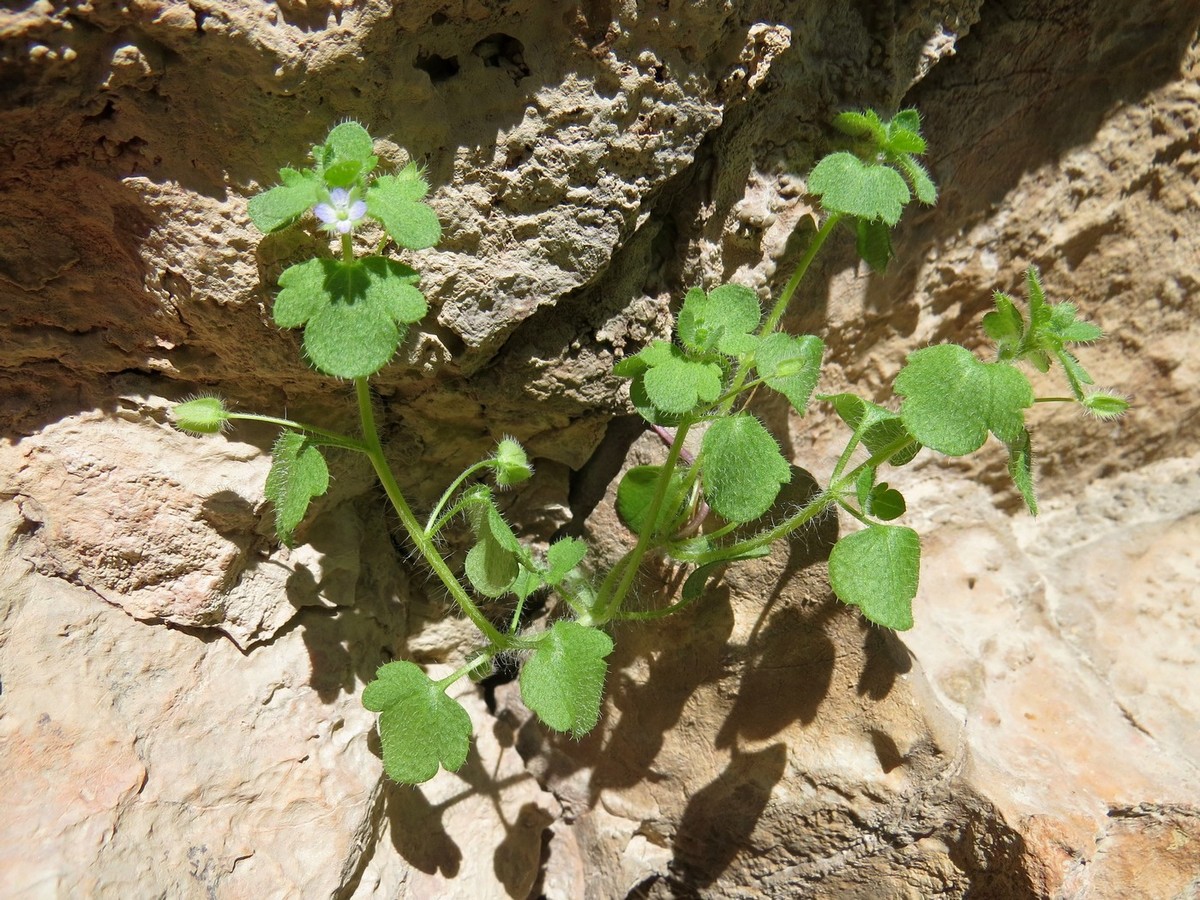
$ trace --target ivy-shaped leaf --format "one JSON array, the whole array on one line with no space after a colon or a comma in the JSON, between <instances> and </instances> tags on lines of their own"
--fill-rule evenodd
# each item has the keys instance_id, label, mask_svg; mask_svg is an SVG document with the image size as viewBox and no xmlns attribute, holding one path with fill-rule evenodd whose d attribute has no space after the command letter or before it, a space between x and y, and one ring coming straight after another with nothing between
<instances>
[{"instance_id":1,"label":"ivy-shaped leaf","mask_svg":"<svg viewBox=\"0 0 1200 900\"><path fill-rule=\"evenodd\" d=\"M558 620L547 632L521 670L519 681L522 697L527 707L536 713L548 727L580 738L590 731L598 720L607 667L605 659L613 649L612 639L602 631L572 621Z\"/></svg>"},{"instance_id":2,"label":"ivy-shaped leaf","mask_svg":"<svg viewBox=\"0 0 1200 900\"><path fill-rule=\"evenodd\" d=\"M881 220L891 227L898 222L904 207L912 197L909 188L902 176L886 165L865 163L852 153L840 150L825 157L813 169L808 180L808 190L821 198L822 205L827 211L845 214L867 220Z\"/></svg>"},{"instance_id":3,"label":"ivy-shaped leaf","mask_svg":"<svg viewBox=\"0 0 1200 900\"><path fill-rule=\"evenodd\" d=\"M706 501L716 513L729 522L742 523L761 517L773 505L781 486L791 479L791 469L770 432L751 414L740 414L715 420L702 439L700 466Z\"/></svg>"},{"instance_id":4,"label":"ivy-shaped leaf","mask_svg":"<svg viewBox=\"0 0 1200 900\"><path fill-rule=\"evenodd\" d=\"M430 679L415 663L395 660L380 667L374 680L363 689L362 702L366 709L380 714L379 727L385 771L394 780L403 784L418 784L435 777L440 765L449 771L457 771L466 760L472 727L469 715L459 703L447 696L442 686Z\"/></svg>"},{"instance_id":5,"label":"ivy-shaped leaf","mask_svg":"<svg viewBox=\"0 0 1200 900\"><path fill-rule=\"evenodd\" d=\"M266 235L286 227L314 206L320 200L322 185L320 178L313 171L299 171L289 168L280 169L282 184L250 198L248 202L248 213L255 226Z\"/></svg>"},{"instance_id":6,"label":"ivy-shaped leaf","mask_svg":"<svg viewBox=\"0 0 1200 900\"><path fill-rule=\"evenodd\" d=\"M895 378L894 390L904 397L900 414L904 424L920 443L951 456L963 456L981 447L989 431L1007 445L1018 444L1024 431L1024 410L1033 404L1033 393L1028 379L1013 366L1002 363L984 363L960 345L946 344L919 350L909 355L906 365Z\"/></svg>"},{"instance_id":7,"label":"ivy-shaped leaf","mask_svg":"<svg viewBox=\"0 0 1200 900\"><path fill-rule=\"evenodd\" d=\"M367 190L366 201L369 214L378 219L398 245L415 250L433 247L440 240L441 228L434 210L420 201L427 194L428 186L415 165L411 163L397 175L378 177Z\"/></svg>"},{"instance_id":8,"label":"ivy-shaped leaf","mask_svg":"<svg viewBox=\"0 0 1200 900\"><path fill-rule=\"evenodd\" d=\"M754 291L741 285L727 284L719 287L707 294L699 288L694 288L688 292L678 318L677 333L683 346L699 353L716 351L731 356L741 355L753 349L758 339L752 332L758 327L762 315L760 303Z\"/></svg>"},{"instance_id":9,"label":"ivy-shaped leaf","mask_svg":"<svg viewBox=\"0 0 1200 900\"><path fill-rule=\"evenodd\" d=\"M636 355L620 361L614 368L615 375L639 380L647 398L654 408L669 414L680 415L695 409L700 403L709 404L721 394L723 369L715 363L691 358L680 348L666 341L659 340L654 342Z\"/></svg>"},{"instance_id":10,"label":"ivy-shaped leaf","mask_svg":"<svg viewBox=\"0 0 1200 900\"><path fill-rule=\"evenodd\" d=\"M867 529L842 537L834 547L829 557L829 577L834 591L842 602L859 607L868 620L893 630L907 630L913 626L912 601L916 596L919 578L920 548L918 533L907 527L887 525L871 525Z\"/></svg>"},{"instance_id":11,"label":"ivy-shaped leaf","mask_svg":"<svg viewBox=\"0 0 1200 900\"><path fill-rule=\"evenodd\" d=\"M265 483L264 494L275 508L275 527L277 535L285 546L294 547L294 530L303 519L312 499L325 493L329 483L329 474L326 462L318 447L311 443L305 435L292 431L283 431L272 448L272 464Z\"/></svg>"},{"instance_id":12,"label":"ivy-shaped leaf","mask_svg":"<svg viewBox=\"0 0 1200 900\"><path fill-rule=\"evenodd\" d=\"M798 414L805 415L809 401L819 379L824 346L820 339L812 335L794 336L778 332L774 332L763 338L755 352L755 364L758 372L768 386L784 395Z\"/></svg>"},{"instance_id":13,"label":"ivy-shaped leaf","mask_svg":"<svg viewBox=\"0 0 1200 900\"><path fill-rule=\"evenodd\" d=\"M309 359L319 370L338 377L355 378L373 374L390 361L407 332L407 324L420 320L428 310L425 298L415 286L419 276L408 266L380 257L374 256L351 262L331 259L313 259L289 267L280 277L281 290L276 299L273 313L276 323L285 328L305 326L304 347Z\"/></svg>"}]
</instances>

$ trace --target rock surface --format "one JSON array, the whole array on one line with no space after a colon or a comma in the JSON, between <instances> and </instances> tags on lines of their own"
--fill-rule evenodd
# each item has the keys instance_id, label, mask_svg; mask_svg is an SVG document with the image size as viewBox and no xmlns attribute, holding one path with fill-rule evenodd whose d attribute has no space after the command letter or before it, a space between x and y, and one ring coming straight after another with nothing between
<instances>
[{"instance_id":1,"label":"rock surface","mask_svg":"<svg viewBox=\"0 0 1200 900\"><path fill-rule=\"evenodd\" d=\"M1200 757L1195 749L1200 507L1196 292L1200 285L1200 4L1175 0L919 0L906 4L662 2L624 3L135 0L125 4L37 1L0 14L0 796L0 881L14 896L331 897L1190 897L1200 894ZM217 390L241 407L351 428L349 394L303 365L295 335L270 326L270 298L279 270L323 245L314 232L259 237L245 218L245 200L343 116L369 124L389 164L411 157L427 166L445 240L414 259L435 312L375 385L400 480L421 506L505 432L528 443L539 474L511 497L513 518L534 541L572 526L611 554L624 539L605 494L634 435L611 363L665 332L670 310L689 286L735 280L767 294L780 290L803 248L787 237L812 215L800 176L828 146L830 113L857 104L921 107L942 202L902 223L894 268L882 279L856 267L849 242L834 243L802 290L790 323L830 345L822 390L854 389L883 401L906 352L943 339L974 342L993 289L1019 293L1026 265L1115 336L1087 355L1098 380L1134 396L1135 413L1113 424L1036 411L1043 515L1024 517L997 460L915 463L902 486L926 546L916 628L899 636L873 630L830 596L822 562L829 530L728 573L701 606L653 626L618 628L602 724L579 743L549 736L520 705L514 683L458 687L477 729L467 765L416 789L383 780L373 719L357 698L379 664L400 655L446 673L473 649L473 636L396 538L367 466L334 458L334 481L291 551L276 545L262 492L273 431L252 426L203 442L172 431L164 411L190 392ZM764 406L797 464L826 472L840 447L837 419L817 411L801 422Z\"/></svg>"}]
</instances>

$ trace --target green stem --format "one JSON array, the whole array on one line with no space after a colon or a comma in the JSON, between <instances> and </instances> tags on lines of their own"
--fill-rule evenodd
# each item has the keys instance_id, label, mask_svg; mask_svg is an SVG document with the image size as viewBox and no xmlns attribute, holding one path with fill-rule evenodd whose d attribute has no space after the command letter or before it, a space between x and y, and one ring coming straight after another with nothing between
<instances>
[{"instance_id":1,"label":"green stem","mask_svg":"<svg viewBox=\"0 0 1200 900\"><path fill-rule=\"evenodd\" d=\"M485 662L490 661L495 654L494 650L488 650L480 653L446 677L434 683L444 691L464 676L478 668Z\"/></svg>"},{"instance_id":2,"label":"green stem","mask_svg":"<svg viewBox=\"0 0 1200 900\"><path fill-rule=\"evenodd\" d=\"M288 419L256 414L228 413L228 419L262 422L312 434L321 437L327 444L361 452L367 452L367 448L364 443L351 437Z\"/></svg>"},{"instance_id":3,"label":"green stem","mask_svg":"<svg viewBox=\"0 0 1200 900\"><path fill-rule=\"evenodd\" d=\"M839 478L844 468L848 463L854 451L859 444L859 437L857 433L852 435L845 449L839 458L836 464L831 477L831 482Z\"/></svg>"},{"instance_id":4,"label":"green stem","mask_svg":"<svg viewBox=\"0 0 1200 900\"><path fill-rule=\"evenodd\" d=\"M493 459L489 458L478 462L468 468L457 477L446 490L433 509L428 518L425 528L425 533L430 536L440 528L440 523L437 529L433 528L435 521L443 508L455 492L467 478L476 472L494 463Z\"/></svg>"},{"instance_id":5,"label":"green stem","mask_svg":"<svg viewBox=\"0 0 1200 900\"><path fill-rule=\"evenodd\" d=\"M831 213L824 223L818 230L797 267L768 316L758 330L759 337L772 333L784 315L795 292L821 248L843 217L842 213ZM724 395L725 399L719 409L719 414L727 414L732 407L733 400L744 388L747 376L748 368L741 368L730 390Z\"/></svg>"},{"instance_id":6,"label":"green stem","mask_svg":"<svg viewBox=\"0 0 1200 900\"><path fill-rule=\"evenodd\" d=\"M823 245L843 217L842 213L831 213L817 232L792 276L786 285L783 292L759 331L761 337L773 331L784 315L795 291Z\"/></svg>"},{"instance_id":7,"label":"green stem","mask_svg":"<svg viewBox=\"0 0 1200 900\"><path fill-rule=\"evenodd\" d=\"M1035 403L1065 402L1072 403L1078 402L1076 397L1042 397L1033 399Z\"/></svg>"},{"instance_id":8,"label":"green stem","mask_svg":"<svg viewBox=\"0 0 1200 900\"><path fill-rule=\"evenodd\" d=\"M694 561L697 566L750 552L781 539L809 522L835 503L848 486L852 484L863 470L880 465L915 441L910 435L902 435L840 478L832 480L830 486L819 494L801 511L777 526L739 543L700 555Z\"/></svg>"},{"instance_id":9,"label":"green stem","mask_svg":"<svg viewBox=\"0 0 1200 900\"><path fill-rule=\"evenodd\" d=\"M472 621L494 647L501 650L512 647L517 642L499 631L480 611L451 570L416 518L403 495L385 458L375 422L367 378L355 378L355 384L366 452L389 499L396 510L403 526L422 557L438 577L467 617Z\"/></svg>"},{"instance_id":10,"label":"green stem","mask_svg":"<svg viewBox=\"0 0 1200 900\"><path fill-rule=\"evenodd\" d=\"M672 474L679 459L687 433L693 423L685 418L678 426L665 463L661 469L653 497L643 520L643 529L633 550L616 563L602 583L596 605L599 614L594 618L597 624L607 623L622 605L644 556L657 536L657 522L671 479ZM620 582L612 590L612 580L619 570L621 574Z\"/></svg>"}]
</instances>

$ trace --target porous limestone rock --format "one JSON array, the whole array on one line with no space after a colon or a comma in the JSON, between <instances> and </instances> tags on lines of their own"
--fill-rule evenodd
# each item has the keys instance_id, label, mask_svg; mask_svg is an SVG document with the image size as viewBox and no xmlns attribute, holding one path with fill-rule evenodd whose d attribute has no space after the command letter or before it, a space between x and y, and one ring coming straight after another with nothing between
<instances>
[{"instance_id":1,"label":"porous limestone rock","mask_svg":"<svg viewBox=\"0 0 1200 900\"><path fill-rule=\"evenodd\" d=\"M541 2L337 0L39 0L0 12L0 798L0 883L17 896L327 897L1188 897L1200 890L1200 782L1196 732L1197 343L1200 5L1192 0L1038 0ZM849 239L835 239L800 293L789 323L828 342L823 391L854 389L882 401L907 352L946 339L983 347L977 324L996 288L1020 295L1024 267L1037 263L1052 299L1069 299L1116 336L1086 357L1099 382L1133 395L1135 412L1115 424L1034 411L1044 514L1026 519L994 453L951 465L924 457L895 479L927 541L914 631L883 634L831 598L821 561L830 528L730 571L693 610L651 626L618 628L602 724L579 743L549 735L519 704L515 683L457 684L477 732L464 770L413 789L387 784L361 689L380 663L402 655L443 673L473 650L473 634L407 552L363 462L332 455L333 482L291 550L277 546L261 494L273 432L259 425L200 440L171 431L165 410L191 392L218 391L238 407L353 428L352 391L305 366L296 335L271 325L270 300L280 270L326 245L305 227L263 239L246 219L245 201L343 117L367 123L388 166L413 158L426 168L445 235L437 248L411 255L434 311L373 386L399 480L421 506L505 432L527 442L538 475L504 499L523 534L542 542L564 528L587 531L610 559L626 540L611 512L611 484L637 431L610 365L661 335L686 288L735 280L770 295L789 277L814 212L802 174L831 144L830 115L861 104L921 107L942 202L905 218L886 278L858 266ZM762 405L796 464L827 473L839 448L841 424L818 408L802 421ZM631 458L652 459L659 448L643 438Z\"/></svg>"}]
</instances>

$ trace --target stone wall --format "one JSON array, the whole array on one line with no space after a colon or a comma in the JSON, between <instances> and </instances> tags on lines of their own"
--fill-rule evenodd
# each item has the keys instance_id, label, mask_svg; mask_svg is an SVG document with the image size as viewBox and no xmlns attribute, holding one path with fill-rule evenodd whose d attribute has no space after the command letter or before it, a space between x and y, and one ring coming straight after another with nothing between
<instances>
[{"instance_id":1,"label":"stone wall","mask_svg":"<svg viewBox=\"0 0 1200 900\"><path fill-rule=\"evenodd\" d=\"M1192 0L902 0L846 2L375 0L40 2L0 13L0 802L0 881L18 896L327 897L1185 897L1200 889L1200 755L1196 748L1200 556L1196 291L1200 284L1200 4ZM539 474L507 500L526 537L585 532L607 553L624 539L605 496L621 466L661 452L631 418L611 363L660 335L687 287L729 280L777 293L804 246L787 238L812 215L802 175L829 145L832 113L856 105L921 108L942 202L906 218L896 236L897 262L883 278L857 266L849 242L835 242L802 290L789 324L823 336L831 350L822 390L856 389L882 401L907 351L946 339L982 346L978 323L996 289L1019 294L1024 267L1036 263L1053 298L1070 299L1114 336L1086 357L1101 381L1133 396L1135 412L1115 424L1035 411L1043 515L1022 514L995 452L952 465L929 454L899 477L926 548L914 631L884 634L830 597L822 561L832 533L811 533L764 560L731 568L701 606L657 625L618 628L602 725L582 742L556 738L529 719L512 682L456 686L477 725L468 764L415 790L386 783L360 688L382 661L400 655L447 673L471 651L473 635L403 548L365 465L340 458L295 551L277 546L262 493L273 431L251 426L205 441L174 432L165 411L184 395L216 390L240 407L352 427L351 391L304 366L295 335L270 325L271 286L284 265L322 245L304 231L262 239L247 221L245 200L343 117L367 123L390 164L413 158L426 165L445 239L415 260L435 312L376 383L386 438L403 485L420 504L506 432L528 444ZM763 406L795 462L820 474L832 468L841 425L819 409L801 421Z\"/></svg>"}]
</instances>

